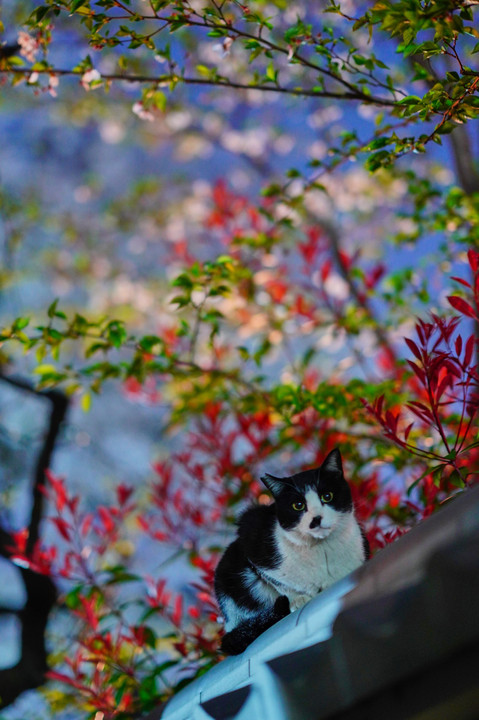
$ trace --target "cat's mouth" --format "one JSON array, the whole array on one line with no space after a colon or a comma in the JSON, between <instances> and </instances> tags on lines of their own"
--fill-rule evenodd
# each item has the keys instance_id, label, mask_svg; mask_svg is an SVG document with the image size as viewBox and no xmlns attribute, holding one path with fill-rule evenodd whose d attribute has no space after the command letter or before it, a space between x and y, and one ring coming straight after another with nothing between
<instances>
[{"instance_id":1,"label":"cat's mouth","mask_svg":"<svg viewBox=\"0 0 479 720\"><path fill-rule=\"evenodd\" d=\"M323 539L327 537L329 535L333 528L333 526L321 526L310 530L310 535L315 538L319 539Z\"/></svg>"}]
</instances>

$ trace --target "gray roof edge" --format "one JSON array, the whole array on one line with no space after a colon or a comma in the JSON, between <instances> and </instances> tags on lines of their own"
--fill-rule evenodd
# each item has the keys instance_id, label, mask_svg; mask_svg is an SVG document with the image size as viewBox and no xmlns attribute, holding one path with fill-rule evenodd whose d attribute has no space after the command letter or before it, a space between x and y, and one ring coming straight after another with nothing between
<instances>
[{"instance_id":1,"label":"gray roof edge","mask_svg":"<svg viewBox=\"0 0 479 720\"><path fill-rule=\"evenodd\" d=\"M415 526L407 533L394 542L377 552L372 559L352 574L358 582L344 600L345 607L349 607L363 600L389 594L418 583L423 574L428 560L435 551L457 539L464 537L476 531L479 526L479 484L453 496L438 511Z\"/></svg>"},{"instance_id":2,"label":"gray roof edge","mask_svg":"<svg viewBox=\"0 0 479 720\"><path fill-rule=\"evenodd\" d=\"M317 644L331 637L333 624L340 611L373 599L393 594L419 583L424 574L428 562L437 550L471 534L479 528L479 485L455 496L436 513L413 528L406 534L380 551L366 564L316 597L300 610L286 617L264 633L251 644L242 655L228 658L186 687L170 700L162 711L149 715L150 720L198 720L205 720L210 717L201 707L201 703L258 681L265 682L265 677L270 675L266 663L276 657Z\"/></svg>"}]
</instances>

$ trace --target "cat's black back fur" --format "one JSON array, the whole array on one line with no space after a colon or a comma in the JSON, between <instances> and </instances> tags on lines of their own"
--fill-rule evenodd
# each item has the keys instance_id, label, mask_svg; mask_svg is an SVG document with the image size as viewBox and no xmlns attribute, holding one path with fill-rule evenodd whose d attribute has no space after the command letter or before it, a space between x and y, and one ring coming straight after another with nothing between
<instances>
[{"instance_id":1,"label":"cat's black back fur","mask_svg":"<svg viewBox=\"0 0 479 720\"><path fill-rule=\"evenodd\" d=\"M369 548L365 537L354 517L350 488L344 478L339 451L333 450L321 467L285 478L278 478L268 475L262 479L275 498L274 504L250 507L238 519L238 538L227 548L217 567L215 577L215 592L225 620L226 633L222 643L223 652L239 654L262 632L293 610L299 608L325 587L357 567L369 557Z\"/></svg>"}]
</instances>

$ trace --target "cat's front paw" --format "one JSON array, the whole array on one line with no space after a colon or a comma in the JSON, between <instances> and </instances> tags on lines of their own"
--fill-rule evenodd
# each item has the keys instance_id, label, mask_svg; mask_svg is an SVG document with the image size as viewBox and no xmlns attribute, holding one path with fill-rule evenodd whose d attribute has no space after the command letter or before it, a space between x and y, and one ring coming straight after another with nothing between
<instances>
[{"instance_id":1,"label":"cat's front paw","mask_svg":"<svg viewBox=\"0 0 479 720\"><path fill-rule=\"evenodd\" d=\"M220 648L222 652L228 655L237 655L242 653L252 641L253 637L248 637L237 628L223 636Z\"/></svg>"},{"instance_id":2,"label":"cat's front paw","mask_svg":"<svg viewBox=\"0 0 479 720\"><path fill-rule=\"evenodd\" d=\"M277 618L280 619L289 615L291 611L290 604L288 597L284 595L278 597L275 603L274 608L274 613Z\"/></svg>"}]
</instances>

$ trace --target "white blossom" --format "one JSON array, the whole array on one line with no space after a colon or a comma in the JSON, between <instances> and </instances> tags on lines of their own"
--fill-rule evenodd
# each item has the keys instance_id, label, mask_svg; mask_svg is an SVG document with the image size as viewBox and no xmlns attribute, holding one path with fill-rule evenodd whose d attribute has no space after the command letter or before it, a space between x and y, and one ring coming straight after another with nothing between
<instances>
[{"instance_id":1,"label":"white blossom","mask_svg":"<svg viewBox=\"0 0 479 720\"><path fill-rule=\"evenodd\" d=\"M222 57L220 58L226 58L230 53L231 47L234 39L228 36L223 39L222 43L216 43L212 49Z\"/></svg>"},{"instance_id":2,"label":"white blossom","mask_svg":"<svg viewBox=\"0 0 479 720\"><path fill-rule=\"evenodd\" d=\"M92 83L101 80L101 75L98 70L94 69L89 69L82 75L81 79L81 83L84 89L87 90L94 89L100 85L94 84L92 88Z\"/></svg>"},{"instance_id":3,"label":"white blossom","mask_svg":"<svg viewBox=\"0 0 479 720\"><path fill-rule=\"evenodd\" d=\"M52 97L57 97L57 93L56 88L57 88L59 84L59 80L58 76L54 74L50 74L49 77L49 81L47 89L49 93Z\"/></svg>"},{"instance_id":4,"label":"white blossom","mask_svg":"<svg viewBox=\"0 0 479 720\"><path fill-rule=\"evenodd\" d=\"M154 121L154 116L152 112L146 109L142 101L138 101L133 104L132 109L133 113L137 115L140 119L150 121L150 122Z\"/></svg>"},{"instance_id":5,"label":"white blossom","mask_svg":"<svg viewBox=\"0 0 479 720\"><path fill-rule=\"evenodd\" d=\"M36 58L39 48L39 43L37 39L31 36L25 31L20 31L18 34L17 41L20 46L20 54L24 57L30 62L35 62Z\"/></svg>"}]
</instances>

